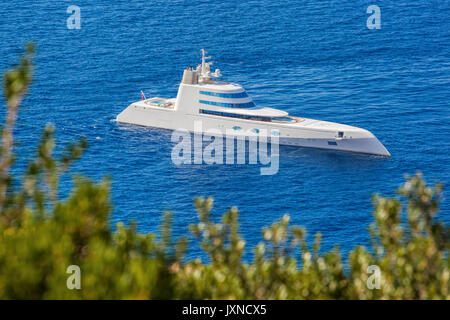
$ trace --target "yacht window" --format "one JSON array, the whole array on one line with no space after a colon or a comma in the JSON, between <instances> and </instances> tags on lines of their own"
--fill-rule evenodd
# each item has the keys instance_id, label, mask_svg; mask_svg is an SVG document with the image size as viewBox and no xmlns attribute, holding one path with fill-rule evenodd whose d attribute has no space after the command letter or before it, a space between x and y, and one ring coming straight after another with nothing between
<instances>
[{"instance_id":1,"label":"yacht window","mask_svg":"<svg viewBox=\"0 0 450 320\"><path fill-rule=\"evenodd\" d=\"M272 133L273 136L280 136L280 132L275 130L273 130Z\"/></svg>"},{"instance_id":2,"label":"yacht window","mask_svg":"<svg viewBox=\"0 0 450 320\"><path fill-rule=\"evenodd\" d=\"M253 107L255 106L254 102L242 103L227 103L211 101L203 100L199 100L200 103L205 104L223 107L236 108L248 108Z\"/></svg>"},{"instance_id":3,"label":"yacht window","mask_svg":"<svg viewBox=\"0 0 450 320\"><path fill-rule=\"evenodd\" d=\"M277 117L273 118L274 121L289 122L295 122L295 120L290 117L286 116L287 117Z\"/></svg>"},{"instance_id":4,"label":"yacht window","mask_svg":"<svg viewBox=\"0 0 450 320\"><path fill-rule=\"evenodd\" d=\"M219 97L226 98L239 98L248 97L247 93L244 91L245 92L233 93L221 93L205 91L200 91L200 94L206 95Z\"/></svg>"},{"instance_id":5,"label":"yacht window","mask_svg":"<svg viewBox=\"0 0 450 320\"><path fill-rule=\"evenodd\" d=\"M200 113L226 117L236 118L252 120L263 121L270 122L272 118L260 116L256 116L240 114L236 114L232 113L215 111L211 110L199 109Z\"/></svg>"}]
</instances>

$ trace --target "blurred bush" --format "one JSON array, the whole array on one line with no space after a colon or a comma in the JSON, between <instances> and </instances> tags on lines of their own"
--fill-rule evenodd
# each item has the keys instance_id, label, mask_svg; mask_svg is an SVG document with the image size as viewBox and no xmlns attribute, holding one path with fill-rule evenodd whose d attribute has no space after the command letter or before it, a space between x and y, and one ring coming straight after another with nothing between
<instances>
[{"instance_id":1,"label":"blurred bush","mask_svg":"<svg viewBox=\"0 0 450 320\"><path fill-rule=\"evenodd\" d=\"M29 45L21 63L4 74L4 89L7 107L0 154L0 298L5 299L449 299L449 228L434 219L438 211L442 190L440 185L428 187L419 174L406 178L406 182L397 193L406 200L407 206L403 211L400 199L374 196L374 222L369 231L372 237L372 248L359 247L350 252L348 265L344 266L338 248L326 253L319 253L321 237L318 233L312 246L307 245L304 228L289 225L289 215L262 230L262 242L254 248L254 260L249 264L242 260L246 242L239 236L237 208L231 208L217 224L211 220L212 199L195 199L200 222L189 228L211 261L206 265L199 259L185 262L184 253L188 244L184 237L174 242L170 232L171 214L165 213L159 237L154 234L139 234L134 223L127 226L119 224L115 233L110 232L109 221L111 209L108 179L97 184L83 177L75 177L75 186L68 199L58 199L59 178L82 153L87 143L83 140L69 146L59 160L53 156L54 143L52 126L45 127L34 161L30 161L22 180L14 183L10 171L14 158L12 153L14 123L22 100L31 82L33 46ZM81 289L68 290L66 283L69 276L66 268L71 265L79 265L81 272ZM370 265L379 268L379 283L373 278L376 274Z\"/></svg>"}]
</instances>

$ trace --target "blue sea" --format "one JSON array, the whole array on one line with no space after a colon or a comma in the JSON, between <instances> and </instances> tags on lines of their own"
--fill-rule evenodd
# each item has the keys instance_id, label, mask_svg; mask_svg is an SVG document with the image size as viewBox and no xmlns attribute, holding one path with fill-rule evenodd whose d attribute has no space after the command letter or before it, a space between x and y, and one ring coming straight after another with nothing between
<instances>
[{"instance_id":1,"label":"blue sea","mask_svg":"<svg viewBox=\"0 0 450 320\"><path fill-rule=\"evenodd\" d=\"M322 251L326 251L338 244L345 256L354 246L370 244L367 228L373 220L371 194L396 196L394 190L404 182L404 175L421 171L429 183L441 182L448 187L450 180L450 2L433 0L399 1L372 0L284 1L143 1L72 0L68 1L14 1L0 0L0 70L5 70L17 61L27 40L37 44L34 82L21 108L16 131L17 173L32 156L45 123L55 124L59 152L70 142L82 136L88 140L89 148L72 170L99 181L104 177L111 177L113 210L110 223L137 221L140 232L157 232L163 210L173 211L173 236L189 235L187 226L198 221L192 200L199 196L213 196L215 201L213 218L217 220L231 206L239 207L241 232L246 241L247 259L251 257L252 248L262 239L261 229L288 213L292 223L306 227L311 240L314 233L321 232L323 237ZM391 158L291 147L280 147L280 167L277 175L261 176L259 165L197 165L177 167L171 161L171 133L165 130L119 125L112 120L131 103L140 99L140 89L148 96L175 97L184 67L200 62L200 48L206 48L227 81L241 83L259 106L274 107L298 116L349 124L367 129L374 133L392 154ZM68 29L65 23L70 14L65 11L71 4L81 8L81 29ZM368 5L379 5L381 12L381 29L367 29ZM448 189L441 205L440 220L450 223ZM192 241L187 258L205 257ZM65 177L62 193L67 196L71 186L69 177Z\"/></svg>"}]
</instances>

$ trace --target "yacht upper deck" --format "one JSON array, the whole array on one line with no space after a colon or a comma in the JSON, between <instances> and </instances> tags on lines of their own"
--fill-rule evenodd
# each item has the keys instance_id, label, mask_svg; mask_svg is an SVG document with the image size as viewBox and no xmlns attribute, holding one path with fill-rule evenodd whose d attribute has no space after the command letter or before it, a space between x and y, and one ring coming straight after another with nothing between
<instances>
[{"instance_id":1,"label":"yacht upper deck","mask_svg":"<svg viewBox=\"0 0 450 320\"><path fill-rule=\"evenodd\" d=\"M200 82L197 84L200 88L209 90L213 90L218 92L235 93L243 92L245 91L242 86L224 81L210 80L207 82Z\"/></svg>"},{"instance_id":2,"label":"yacht upper deck","mask_svg":"<svg viewBox=\"0 0 450 320\"><path fill-rule=\"evenodd\" d=\"M220 107L216 107L212 110L227 113L231 113L241 115L255 116L264 117L274 118L275 117L283 117L288 116L288 113L284 111L266 107L244 108L234 108Z\"/></svg>"}]
</instances>

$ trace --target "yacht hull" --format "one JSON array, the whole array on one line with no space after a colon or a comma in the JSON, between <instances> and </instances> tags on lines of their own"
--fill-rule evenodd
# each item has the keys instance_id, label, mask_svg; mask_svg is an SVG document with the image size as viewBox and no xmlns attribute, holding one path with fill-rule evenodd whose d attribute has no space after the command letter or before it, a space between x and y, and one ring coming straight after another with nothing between
<instances>
[{"instance_id":1,"label":"yacht hull","mask_svg":"<svg viewBox=\"0 0 450 320\"><path fill-rule=\"evenodd\" d=\"M266 132L269 137L275 133L279 144L284 145L344 151L385 156L390 156L389 152L377 138L369 131L356 127L330 122L310 119L306 119L294 124L287 124L238 119L230 119L218 116L183 114L173 109L164 109L146 106L138 102L131 105L116 117L116 122L174 130L182 130L192 132L202 132L206 135L212 131L219 132L224 135L240 138L245 138L251 136L259 136L252 131L256 129L260 132ZM239 127L239 131L233 130Z\"/></svg>"},{"instance_id":2,"label":"yacht hull","mask_svg":"<svg viewBox=\"0 0 450 320\"><path fill-rule=\"evenodd\" d=\"M292 138L281 138L279 144L281 145L285 145L305 147L314 148L334 150L338 150L342 151L359 153L376 155L385 156L390 156L390 154L387 150L376 137L369 138L347 139L343 139L335 141L328 139L314 139ZM337 143L330 145L330 141Z\"/></svg>"}]
</instances>

